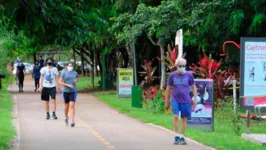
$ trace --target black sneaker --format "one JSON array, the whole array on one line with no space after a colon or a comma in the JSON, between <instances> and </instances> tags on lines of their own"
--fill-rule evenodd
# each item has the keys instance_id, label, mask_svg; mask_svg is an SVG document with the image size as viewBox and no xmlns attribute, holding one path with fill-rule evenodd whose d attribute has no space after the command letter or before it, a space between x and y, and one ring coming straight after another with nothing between
<instances>
[{"instance_id":1,"label":"black sneaker","mask_svg":"<svg viewBox=\"0 0 266 150\"><path fill-rule=\"evenodd\" d=\"M75 123L71 123L71 127L74 127L75 125Z\"/></svg>"},{"instance_id":2,"label":"black sneaker","mask_svg":"<svg viewBox=\"0 0 266 150\"><path fill-rule=\"evenodd\" d=\"M182 145L186 145L187 144L183 136L180 140L180 144Z\"/></svg>"},{"instance_id":3,"label":"black sneaker","mask_svg":"<svg viewBox=\"0 0 266 150\"><path fill-rule=\"evenodd\" d=\"M46 119L49 120L50 118L50 114L47 114Z\"/></svg>"},{"instance_id":4,"label":"black sneaker","mask_svg":"<svg viewBox=\"0 0 266 150\"><path fill-rule=\"evenodd\" d=\"M180 145L180 137L178 136L177 135L174 139L174 144L178 145L179 143Z\"/></svg>"},{"instance_id":5,"label":"black sneaker","mask_svg":"<svg viewBox=\"0 0 266 150\"><path fill-rule=\"evenodd\" d=\"M58 119L56 115L57 114L53 114L52 118L53 116L53 119Z\"/></svg>"},{"instance_id":6,"label":"black sneaker","mask_svg":"<svg viewBox=\"0 0 266 150\"><path fill-rule=\"evenodd\" d=\"M67 127L69 125L68 120L69 119L65 119L65 123Z\"/></svg>"}]
</instances>

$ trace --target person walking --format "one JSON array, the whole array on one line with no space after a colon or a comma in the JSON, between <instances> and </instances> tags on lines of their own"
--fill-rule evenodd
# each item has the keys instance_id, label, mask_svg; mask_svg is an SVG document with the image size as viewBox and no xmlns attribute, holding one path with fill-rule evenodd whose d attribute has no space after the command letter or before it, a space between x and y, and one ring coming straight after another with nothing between
<instances>
[{"instance_id":1,"label":"person walking","mask_svg":"<svg viewBox=\"0 0 266 150\"><path fill-rule=\"evenodd\" d=\"M178 69L177 71L171 73L168 79L166 94L165 109L169 110L169 105L170 93L172 93L171 96L171 103L172 109L174 116L174 126L176 135L175 136L174 140L174 144L178 144L185 145L187 144L184 137L185 132L187 124L187 119L190 119L192 110L192 106L194 109L197 103L197 92L195 84L193 75L191 72L187 72L185 69L186 65L186 60L182 58L178 58L175 63ZM182 126L181 129L181 134L179 134L178 130L179 110L181 113ZM192 103L192 101L190 97L190 86L191 88L193 93L194 99Z\"/></svg>"},{"instance_id":2,"label":"person walking","mask_svg":"<svg viewBox=\"0 0 266 150\"><path fill-rule=\"evenodd\" d=\"M56 92L61 90L60 89L58 82L59 80L58 74L59 75L58 69L55 67L53 67L53 60L52 58L48 58L46 61L47 66L42 68L41 67L40 74L41 72L40 80L40 84L39 91L41 91L41 100L44 101L45 105L46 117L47 120L50 119L49 106L50 97L51 97L52 109L53 113L52 115L53 119L58 119L55 112L56 112Z\"/></svg>"},{"instance_id":3,"label":"person walking","mask_svg":"<svg viewBox=\"0 0 266 150\"><path fill-rule=\"evenodd\" d=\"M42 57L43 56L39 56L39 64L40 68L44 67L44 61Z\"/></svg>"},{"instance_id":4,"label":"person walking","mask_svg":"<svg viewBox=\"0 0 266 150\"><path fill-rule=\"evenodd\" d=\"M33 75L35 86L35 91L34 89L35 93L39 88L39 85L40 75L41 77L40 72L40 67L38 61L36 61L36 62L33 69Z\"/></svg>"},{"instance_id":5,"label":"person walking","mask_svg":"<svg viewBox=\"0 0 266 150\"><path fill-rule=\"evenodd\" d=\"M15 60L15 63L18 64L20 60L21 60L19 56L17 56Z\"/></svg>"},{"instance_id":6,"label":"person walking","mask_svg":"<svg viewBox=\"0 0 266 150\"><path fill-rule=\"evenodd\" d=\"M23 94L23 86L24 80L25 66L22 62L21 58L18 62L17 66L16 67L16 73L18 81L19 92L22 92Z\"/></svg>"},{"instance_id":7,"label":"person walking","mask_svg":"<svg viewBox=\"0 0 266 150\"><path fill-rule=\"evenodd\" d=\"M77 72L73 70L73 62L69 62L67 65L67 69L62 73L59 80L59 84L63 86L62 95L64 100L65 106L64 113L65 111L65 122L67 126L69 122L69 119L68 114L70 114L71 123L71 127L73 127L75 126L75 122L74 118L75 114L75 104L77 96L77 93L76 84L78 81L78 74Z\"/></svg>"}]
</instances>

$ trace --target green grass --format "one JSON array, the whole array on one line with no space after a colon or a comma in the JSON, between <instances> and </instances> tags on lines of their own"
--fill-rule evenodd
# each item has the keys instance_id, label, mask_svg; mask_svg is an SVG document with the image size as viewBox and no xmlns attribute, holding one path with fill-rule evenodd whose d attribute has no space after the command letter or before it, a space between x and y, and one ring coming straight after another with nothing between
<instances>
[{"instance_id":1,"label":"green grass","mask_svg":"<svg viewBox=\"0 0 266 150\"><path fill-rule=\"evenodd\" d=\"M232 127L230 115L224 112L218 116L218 112L215 112L214 127L214 132L209 132L188 128L185 135L191 138L204 144L217 149L228 150L265 150L266 148L265 146L258 145L243 139L238 135L234 134ZM135 118L143 122L156 124L172 130L173 130L172 115L162 114L155 114L151 112L147 109L145 107L141 109L139 108L131 108L131 98L117 98L117 95L113 93L106 94L100 93L93 95L102 100L112 107L123 113ZM251 133L266 133L266 121L256 121L252 120L251 125ZM245 133L246 131L245 123L245 119L241 119L241 128L240 133Z\"/></svg>"},{"instance_id":2,"label":"green grass","mask_svg":"<svg viewBox=\"0 0 266 150\"><path fill-rule=\"evenodd\" d=\"M89 90L93 88L91 82L91 78L89 77L80 77L79 80L78 84L77 82L77 87L78 91L84 91ZM94 80L94 84L95 88L98 88L99 86L98 82L100 79L100 77L95 77Z\"/></svg>"},{"instance_id":3,"label":"green grass","mask_svg":"<svg viewBox=\"0 0 266 150\"><path fill-rule=\"evenodd\" d=\"M7 82L3 82L3 88L1 92L0 90L0 150L5 150L9 149L9 145L11 141L15 135L15 129L12 123L13 118L11 113L12 111L13 104L11 100L12 96L11 95L7 90L6 87L8 86Z\"/></svg>"}]
</instances>

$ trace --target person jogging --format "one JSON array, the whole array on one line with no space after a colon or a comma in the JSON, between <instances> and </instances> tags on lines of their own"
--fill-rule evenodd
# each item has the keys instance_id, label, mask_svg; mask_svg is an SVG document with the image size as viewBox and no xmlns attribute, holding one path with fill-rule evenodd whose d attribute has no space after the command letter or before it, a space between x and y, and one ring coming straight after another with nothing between
<instances>
[{"instance_id":1,"label":"person jogging","mask_svg":"<svg viewBox=\"0 0 266 150\"><path fill-rule=\"evenodd\" d=\"M59 80L59 84L63 86L62 95L64 100L65 106L65 122L67 126L69 122L69 119L68 114L70 114L71 123L71 127L74 127L75 125L74 117L75 115L75 104L77 96L77 93L76 84L78 81L78 74L77 72L73 70L73 62L69 62L66 69L61 75Z\"/></svg>"},{"instance_id":2,"label":"person jogging","mask_svg":"<svg viewBox=\"0 0 266 150\"><path fill-rule=\"evenodd\" d=\"M34 66L33 71L33 75L35 86L35 91L34 89L35 93L39 88L40 73L40 69L41 69L39 65L38 61L37 61Z\"/></svg>"},{"instance_id":3,"label":"person jogging","mask_svg":"<svg viewBox=\"0 0 266 150\"><path fill-rule=\"evenodd\" d=\"M185 140L184 135L186 128L187 119L190 119L191 115L192 107L192 100L191 100L189 92L190 92L190 88L191 86L194 98L193 105L194 109L197 103L197 92L194 80L192 73L188 72L186 72L185 68L186 64L186 60L182 58L178 58L175 63L178 69L177 71L171 73L168 79L168 82L166 91L166 95L165 108L169 110L169 106L170 92L172 93L171 98L171 103L172 109L174 116L174 126L176 135L175 136L174 140L174 144L178 144L185 145L187 144ZM181 113L182 126L181 129L181 134L179 134L178 129L179 110Z\"/></svg>"},{"instance_id":4,"label":"person jogging","mask_svg":"<svg viewBox=\"0 0 266 150\"><path fill-rule=\"evenodd\" d=\"M18 85L19 89L20 90L18 91L23 93L23 86L24 80L25 66L22 62L21 58L18 62L17 66L16 67L16 72L17 78L19 82Z\"/></svg>"},{"instance_id":5,"label":"person jogging","mask_svg":"<svg viewBox=\"0 0 266 150\"><path fill-rule=\"evenodd\" d=\"M50 96L51 98L52 106L53 116L52 114L53 119L58 119L55 112L56 110L56 90L60 91L59 85L58 83L59 79L58 75L59 75L58 69L52 66L53 65L53 61L52 58L48 58L46 61L47 66L42 68L40 71L41 75L40 80L40 84L39 91L41 91L41 100L44 101L45 105L46 117L47 120L50 119L49 106Z\"/></svg>"}]
</instances>

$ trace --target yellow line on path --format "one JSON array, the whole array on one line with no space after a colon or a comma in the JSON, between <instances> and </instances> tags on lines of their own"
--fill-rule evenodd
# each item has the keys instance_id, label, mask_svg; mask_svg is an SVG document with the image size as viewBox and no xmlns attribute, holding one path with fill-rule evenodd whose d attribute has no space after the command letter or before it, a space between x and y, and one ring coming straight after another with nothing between
<instances>
[{"instance_id":1,"label":"yellow line on path","mask_svg":"<svg viewBox=\"0 0 266 150\"><path fill-rule=\"evenodd\" d=\"M92 126L80 118L76 116L75 116L78 120L88 128L92 134L94 134L97 139L108 148L111 149L115 149L114 145L113 147L109 142L106 141L108 140L104 139L95 129L94 130Z\"/></svg>"}]
</instances>

